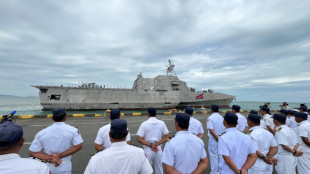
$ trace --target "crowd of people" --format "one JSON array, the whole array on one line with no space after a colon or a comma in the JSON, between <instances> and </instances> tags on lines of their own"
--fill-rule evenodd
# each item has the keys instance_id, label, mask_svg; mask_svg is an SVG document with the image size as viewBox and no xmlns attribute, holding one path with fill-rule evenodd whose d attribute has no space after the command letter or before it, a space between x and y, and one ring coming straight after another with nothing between
<instances>
[{"instance_id":1,"label":"crowd of people","mask_svg":"<svg viewBox=\"0 0 310 174\"><path fill-rule=\"evenodd\" d=\"M143 149L131 145L131 139L126 120L120 118L120 110L116 109L111 110L110 115L111 123L100 128L95 139L94 145L97 152L90 160L84 172L86 174L98 174L102 173L115 174L121 173L138 174L160 174L165 173L169 174L188 173L198 174L204 172L210 164L212 174L272 174L274 167L278 174L295 174L297 169L299 174L310 174L310 112L304 104L296 110L291 110L286 106L278 113L271 115L268 105L262 106L259 111L251 110L250 114L246 117L240 113L241 106L233 105L231 112L227 112L224 116L219 115L219 105L211 105L211 115L207 117L206 128L208 136L208 146L209 156L208 158L203 140L205 133L201 122L193 117L193 108L187 106L184 113L176 113L175 118L175 129L177 133L171 137L165 122L156 118L156 108L148 108L148 119L141 124L137 132L138 142L143 145ZM59 108L53 110L53 124L37 133L29 149L29 155L46 163L27 158L21 158L18 154L24 142L22 127L9 121L0 124L0 172L4 173L57 174L71 174L72 169L71 156L78 151L82 149L83 139L78 129L65 123L67 118L65 109ZM164 150L161 148L165 144Z\"/></svg>"}]
</instances>

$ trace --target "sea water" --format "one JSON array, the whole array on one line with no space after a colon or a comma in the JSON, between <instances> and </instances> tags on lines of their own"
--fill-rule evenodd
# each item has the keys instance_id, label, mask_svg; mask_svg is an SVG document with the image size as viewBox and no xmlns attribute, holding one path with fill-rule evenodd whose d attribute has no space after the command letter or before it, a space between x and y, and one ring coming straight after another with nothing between
<instances>
[{"instance_id":1,"label":"sea water","mask_svg":"<svg viewBox=\"0 0 310 174\"><path fill-rule=\"evenodd\" d=\"M0 96L0 115L4 115L8 114L12 111L15 110L17 111L16 115L40 115L49 114L52 112L50 111L41 111L42 107L40 104L40 101L38 97L22 97L4 96ZM258 110L260 105L261 106L266 102L258 101L238 101L234 100L231 105L235 104L240 105L241 109L245 111L250 110ZM106 110L93 110L87 111L83 110L85 111L68 111L69 114L76 113L93 113L104 114ZM280 105L284 102L270 102L271 110L280 110ZM299 105L304 102L288 102L291 109L299 107ZM225 110L229 111L232 109L228 108L221 108L221 110ZM136 112L131 110L132 111L123 111L121 112L128 113ZM203 109L194 109L198 112L202 110ZM310 106L310 103L304 103L308 106ZM135 111L137 112L141 112L141 111ZM142 112L146 112L147 111L143 111Z\"/></svg>"}]
</instances>

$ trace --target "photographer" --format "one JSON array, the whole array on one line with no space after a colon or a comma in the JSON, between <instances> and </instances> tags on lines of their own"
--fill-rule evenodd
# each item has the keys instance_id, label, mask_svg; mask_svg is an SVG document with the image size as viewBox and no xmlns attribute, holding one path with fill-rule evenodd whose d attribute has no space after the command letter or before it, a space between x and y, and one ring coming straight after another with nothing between
<instances>
[{"instance_id":1,"label":"photographer","mask_svg":"<svg viewBox=\"0 0 310 174\"><path fill-rule=\"evenodd\" d=\"M9 121L0 124L0 170L2 174L14 173L15 174L27 173L38 174L50 174L49 168L43 163L35 160L23 158L21 158L18 154L19 151L23 145L24 141L22 128L18 125Z\"/></svg>"}]
</instances>

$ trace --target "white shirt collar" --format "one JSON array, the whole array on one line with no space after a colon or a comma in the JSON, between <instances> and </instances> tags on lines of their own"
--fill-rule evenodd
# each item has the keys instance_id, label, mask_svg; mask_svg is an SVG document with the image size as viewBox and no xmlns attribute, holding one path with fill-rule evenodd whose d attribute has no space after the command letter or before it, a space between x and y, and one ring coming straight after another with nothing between
<instances>
[{"instance_id":1,"label":"white shirt collar","mask_svg":"<svg viewBox=\"0 0 310 174\"><path fill-rule=\"evenodd\" d=\"M118 146L122 146L127 145L127 142L126 141L122 141L120 142L115 142L111 144L111 147Z\"/></svg>"},{"instance_id":2,"label":"white shirt collar","mask_svg":"<svg viewBox=\"0 0 310 174\"><path fill-rule=\"evenodd\" d=\"M234 131L238 129L235 127L230 127L232 128L228 128L224 131Z\"/></svg>"},{"instance_id":3,"label":"white shirt collar","mask_svg":"<svg viewBox=\"0 0 310 174\"><path fill-rule=\"evenodd\" d=\"M148 120L157 120L157 118L155 117L149 117Z\"/></svg>"},{"instance_id":4,"label":"white shirt collar","mask_svg":"<svg viewBox=\"0 0 310 174\"><path fill-rule=\"evenodd\" d=\"M0 161L3 160L7 160L11 159L20 158L20 156L16 153L12 153L8 154L0 155Z\"/></svg>"},{"instance_id":5,"label":"white shirt collar","mask_svg":"<svg viewBox=\"0 0 310 174\"><path fill-rule=\"evenodd\" d=\"M64 122L54 122L53 125L64 125L66 123Z\"/></svg>"},{"instance_id":6,"label":"white shirt collar","mask_svg":"<svg viewBox=\"0 0 310 174\"><path fill-rule=\"evenodd\" d=\"M252 127L248 130L253 130L261 128L260 126L255 126L253 127Z\"/></svg>"},{"instance_id":7,"label":"white shirt collar","mask_svg":"<svg viewBox=\"0 0 310 174\"><path fill-rule=\"evenodd\" d=\"M180 130L182 131L178 131L175 136L182 134L187 134L191 132L187 131L184 131Z\"/></svg>"}]
</instances>

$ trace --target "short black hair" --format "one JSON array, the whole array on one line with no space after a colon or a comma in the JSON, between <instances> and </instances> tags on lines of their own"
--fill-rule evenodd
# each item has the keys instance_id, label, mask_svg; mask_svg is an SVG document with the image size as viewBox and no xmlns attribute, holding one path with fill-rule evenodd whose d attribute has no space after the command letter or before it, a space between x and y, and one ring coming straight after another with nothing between
<instances>
[{"instance_id":1,"label":"short black hair","mask_svg":"<svg viewBox=\"0 0 310 174\"><path fill-rule=\"evenodd\" d=\"M123 133L119 134L113 134L111 131L111 136L112 138L117 140L125 138L127 136L128 132Z\"/></svg>"},{"instance_id":2,"label":"short black hair","mask_svg":"<svg viewBox=\"0 0 310 174\"><path fill-rule=\"evenodd\" d=\"M177 122L181 129L188 129L189 125L190 117L188 114L184 113L177 113L175 118L175 122Z\"/></svg>"},{"instance_id":3,"label":"short black hair","mask_svg":"<svg viewBox=\"0 0 310 174\"><path fill-rule=\"evenodd\" d=\"M282 114L274 114L273 117L273 119L278 121L283 124L287 123L286 122L286 116Z\"/></svg>"},{"instance_id":4,"label":"short black hair","mask_svg":"<svg viewBox=\"0 0 310 174\"><path fill-rule=\"evenodd\" d=\"M214 112L219 112L219 106L217 105L212 104L211 106L211 110Z\"/></svg>"},{"instance_id":5,"label":"short black hair","mask_svg":"<svg viewBox=\"0 0 310 174\"><path fill-rule=\"evenodd\" d=\"M53 115L53 120L56 122L61 122L64 118L66 115L62 115L64 116L60 116L54 117Z\"/></svg>"},{"instance_id":6,"label":"short black hair","mask_svg":"<svg viewBox=\"0 0 310 174\"><path fill-rule=\"evenodd\" d=\"M224 117L224 119L229 126L231 126L235 127L237 125L238 121L238 116L235 114L231 112L227 112Z\"/></svg>"}]
</instances>

